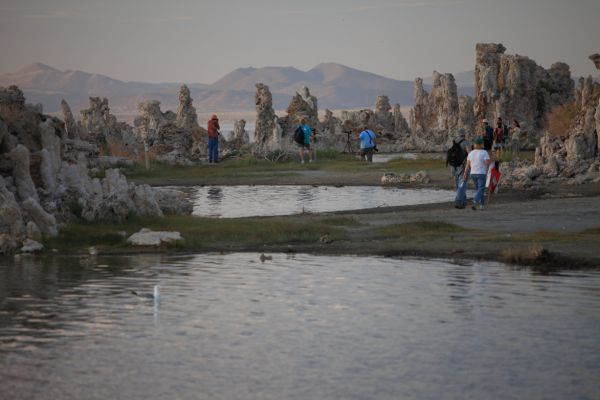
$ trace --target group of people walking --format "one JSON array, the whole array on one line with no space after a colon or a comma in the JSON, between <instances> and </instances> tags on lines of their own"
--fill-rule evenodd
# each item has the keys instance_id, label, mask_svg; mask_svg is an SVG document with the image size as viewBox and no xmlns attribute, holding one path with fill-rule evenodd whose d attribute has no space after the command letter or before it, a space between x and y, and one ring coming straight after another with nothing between
<instances>
[{"instance_id":1,"label":"group of people walking","mask_svg":"<svg viewBox=\"0 0 600 400\"><path fill-rule=\"evenodd\" d=\"M499 116L496 122L496 127L492 128L487 119L483 119L480 131L474 138L472 144L466 139L466 133L464 129L459 129L447 154L447 162L452 168L456 188L455 207L461 209L467 207L467 198L466 194L469 178L473 181L475 188L472 210L484 210L486 205L485 191L491 164L494 163L497 171L499 171L499 164L505 150L509 145L514 157L518 155L520 149L521 133L520 126L517 120L513 120L511 128L507 127ZM293 136L299 150L300 163L304 163L306 157L309 163L313 162L313 152L314 130L310 127L307 117L302 117ZM217 115L213 115L208 122L208 143L209 163L219 163L219 141L220 129ZM363 126L359 135L361 159L372 163L374 152L378 151L376 144L376 134L366 126Z\"/></svg>"},{"instance_id":2,"label":"group of people walking","mask_svg":"<svg viewBox=\"0 0 600 400\"><path fill-rule=\"evenodd\" d=\"M494 162L494 167L498 173L501 158L508 144L514 156L518 156L520 149L521 132L518 120L513 120L511 129L507 127L499 116L496 122L496 127L492 129L487 119L483 119L480 132L474 137L472 145L466 140L466 133L464 129L459 129L447 154L447 162L452 168L456 187L455 208L464 209L467 204L466 192L469 178L473 181L475 188L472 210L484 210L486 205L485 196L486 183L490 182L490 165Z\"/></svg>"}]
</instances>

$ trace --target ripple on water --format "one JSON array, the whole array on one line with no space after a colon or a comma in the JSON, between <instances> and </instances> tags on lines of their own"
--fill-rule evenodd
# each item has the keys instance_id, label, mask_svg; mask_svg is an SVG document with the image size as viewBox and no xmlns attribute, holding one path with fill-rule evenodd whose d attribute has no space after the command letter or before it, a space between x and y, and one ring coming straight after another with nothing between
<instances>
[{"instance_id":1,"label":"ripple on water","mask_svg":"<svg viewBox=\"0 0 600 400\"><path fill-rule=\"evenodd\" d=\"M274 259L259 263L259 254L206 254L187 256L148 255L131 257L98 257L98 263L117 267L110 269L79 265L76 259L57 258L52 261L31 258L0 266L0 398L149 398L215 398L232 399L295 398L433 398L592 398L599 393L600 349L600 272L574 273L563 276L542 276L492 263L454 263L436 260L271 254ZM148 291L158 282L162 286L160 307L131 295L131 290ZM37 271L24 280L22 270Z\"/></svg>"},{"instance_id":2,"label":"ripple on water","mask_svg":"<svg viewBox=\"0 0 600 400\"><path fill-rule=\"evenodd\" d=\"M427 189L405 189L394 187L368 186L346 186L342 187L324 186L306 186L239 185L235 186L207 186L194 188L192 194L194 201L193 215L230 218L254 216L285 215L306 212L326 212L363 209L391 206L398 206L444 202L453 200L455 193L447 190Z\"/></svg>"}]
</instances>

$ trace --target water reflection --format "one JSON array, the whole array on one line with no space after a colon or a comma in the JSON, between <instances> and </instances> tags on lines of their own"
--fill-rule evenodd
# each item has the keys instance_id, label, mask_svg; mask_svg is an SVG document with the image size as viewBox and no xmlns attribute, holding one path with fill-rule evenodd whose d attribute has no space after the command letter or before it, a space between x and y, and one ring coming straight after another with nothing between
<instances>
[{"instance_id":1,"label":"water reflection","mask_svg":"<svg viewBox=\"0 0 600 400\"><path fill-rule=\"evenodd\" d=\"M0 398L84 398L88 399L129 398L194 398L252 399L267 398L593 398L598 393L600 366L598 328L600 324L600 272L572 273L562 276L541 276L491 263L453 263L440 260L313 256L302 254L273 254L261 260L258 254L206 254L181 256L151 255L82 259L71 257L0 260ZM132 295L131 291L150 292L156 283L161 283L161 306Z\"/></svg>"},{"instance_id":2,"label":"water reflection","mask_svg":"<svg viewBox=\"0 0 600 400\"><path fill-rule=\"evenodd\" d=\"M223 193L222 188L213 186L209 187L208 188L207 193L208 205L212 207L217 206L220 204L223 198Z\"/></svg>"},{"instance_id":3,"label":"water reflection","mask_svg":"<svg viewBox=\"0 0 600 400\"><path fill-rule=\"evenodd\" d=\"M445 190L421 189L405 189L392 187L354 186L339 187L327 186L308 186L296 185L292 186L241 185L220 187L214 186L193 188L194 208L193 215L230 218L239 217L295 214L303 212L324 212L394 206L432 203L450 201L454 198L454 192Z\"/></svg>"}]
</instances>

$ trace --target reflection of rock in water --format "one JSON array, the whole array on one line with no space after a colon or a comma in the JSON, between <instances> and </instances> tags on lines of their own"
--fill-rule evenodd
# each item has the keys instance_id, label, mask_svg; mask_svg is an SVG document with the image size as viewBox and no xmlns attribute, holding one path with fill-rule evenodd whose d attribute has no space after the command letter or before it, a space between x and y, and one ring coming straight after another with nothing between
<instances>
[{"instance_id":1,"label":"reflection of rock in water","mask_svg":"<svg viewBox=\"0 0 600 400\"><path fill-rule=\"evenodd\" d=\"M315 200L315 196L316 192L313 187L301 187L298 191L298 201L303 204L311 202Z\"/></svg>"},{"instance_id":2,"label":"reflection of rock in water","mask_svg":"<svg viewBox=\"0 0 600 400\"><path fill-rule=\"evenodd\" d=\"M210 204L215 205L220 203L223 199L223 192L222 188L218 187L210 187L207 192L207 197L209 201Z\"/></svg>"}]
</instances>

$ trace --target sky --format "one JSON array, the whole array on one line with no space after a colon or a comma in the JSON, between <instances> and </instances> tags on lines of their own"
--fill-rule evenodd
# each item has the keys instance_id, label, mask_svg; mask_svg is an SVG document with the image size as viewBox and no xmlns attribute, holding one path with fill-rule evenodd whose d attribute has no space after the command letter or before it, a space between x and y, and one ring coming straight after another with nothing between
<instances>
[{"instance_id":1,"label":"sky","mask_svg":"<svg viewBox=\"0 0 600 400\"><path fill-rule=\"evenodd\" d=\"M479 42L503 43L508 53L525 55L547 68L557 60L569 63L573 75L598 75L588 55L600 52L600 0L270 0L0 0L0 73L13 72L31 63L41 62L61 70L81 70L127 81L211 83L238 67L292 66L305 71L323 62L335 62L395 79L411 80L430 75L433 70L455 73L474 69L475 44Z\"/></svg>"}]
</instances>

